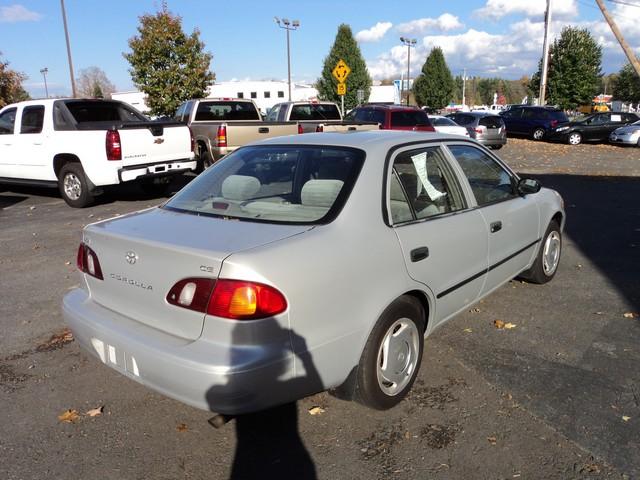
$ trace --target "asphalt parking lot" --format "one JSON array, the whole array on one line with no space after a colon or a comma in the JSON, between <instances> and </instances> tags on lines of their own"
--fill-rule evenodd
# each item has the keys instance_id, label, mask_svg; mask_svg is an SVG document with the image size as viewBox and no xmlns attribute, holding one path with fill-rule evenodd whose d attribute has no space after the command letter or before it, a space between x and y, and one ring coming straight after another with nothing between
<instances>
[{"instance_id":1,"label":"asphalt parking lot","mask_svg":"<svg viewBox=\"0 0 640 480\"><path fill-rule=\"evenodd\" d=\"M323 393L271 411L240 417L215 430L206 421L211 415L160 396L125 378L86 355L65 332L60 309L61 297L78 282L74 259L83 225L157 204L163 199L146 196L134 186L110 192L90 209L69 209L53 190L0 187L0 425L0 479L223 479L227 478L412 479L523 479L640 478L640 275L640 149L598 145L569 146L511 139L498 154L518 172L531 174L563 195L568 217L560 270L552 283L541 286L514 280L468 311L445 325L427 340L420 375L409 397L390 412L377 412ZM58 417L70 409L80 414L74 422L61 422ZM495 319L514 324L512 329L496 329ZM101 415L84 414L103 406Z\"/></svg>"}]
</instances>

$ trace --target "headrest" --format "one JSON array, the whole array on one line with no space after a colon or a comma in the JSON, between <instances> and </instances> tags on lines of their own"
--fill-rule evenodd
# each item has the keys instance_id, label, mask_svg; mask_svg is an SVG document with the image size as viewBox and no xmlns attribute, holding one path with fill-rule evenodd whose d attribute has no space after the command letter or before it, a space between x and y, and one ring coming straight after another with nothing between
<instances>
[{"instance_id":1,"label":"headrest","mask_svg":"<svg viewBox=\"0 0 640 480\"><path fill-rule=\"evenodd\" d=\"M321 179L307 181L304 185L301 192L301 205L321 207L331 207L338 195L344 183L342 180Z\"/></svg>"},{"instance_id":2,"label":"headrest","mask_svg":"<svg viewBox=\"0 0 640 480\"><path fill-rule=\"evenodd\" d=\"M253 176L231 175L224 180L222 184L222 195L225 199L241 201L249 199L255 195L260 189L261 184L259 180Z\"/></svg>"}]
</instances>

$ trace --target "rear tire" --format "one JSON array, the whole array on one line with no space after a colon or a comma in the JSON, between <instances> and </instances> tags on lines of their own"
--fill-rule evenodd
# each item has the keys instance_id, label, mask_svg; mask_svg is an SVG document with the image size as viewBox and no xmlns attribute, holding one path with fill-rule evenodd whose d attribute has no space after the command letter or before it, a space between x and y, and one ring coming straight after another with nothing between
<instances>
[{"instance_id":1,"label":"rear tire","mask_svg":"<svg viewBox=\"0 0 640 480\"><path fill-rule=\"evenodd\" d=\"M61 196L68 205L75 208L83 208L91 205L94 201L94 196L89 190L89 185L85 173L80 163L67 163L61 169L59 174L58 185Z\"/></svg>"},{"instance_id":2,"label":"rear tire","mask_svg":"<svg viewBox=\"0 0 640 480\"><path fill-rule=\"evenodd\" d=\"M523 273L521 277L535 284L543 284L552 280L556 274L560 259L562 247L562 238L559 224L553 219L549 225L543 238L543 242L539 249L538 254L531 268Z\"/></svg>"},{"instance_id":3,"label":"rear tire","mask_svg":"<svg viewBox=\"0 0 640 480\"><path fill-rule=\"evenodd\" d=\"M542 140L545 134L545 130L542 128L536 128L532 133L532 139L538 141Z\"/></svg>"},{"instance_id":4,"label":"rear tire","mask_svg":"<svg viewBox=\"0 0 640 480\"><path fill-rule=\"evenodd\" d=\"M497 150L502 149L503 145L494 145L490 147L492 148L490 149Z\"/></svg>"},{"instance_id":5,"label":"rear tire","mask_svg":"<svg viewBox=\"0 0 640 480\"><path fill-rule=\"evenodd\" d=\"M567 142L571 145L578 145L583 142L582 141L582 135L577 132L573 132L569 134L567 138Z\"/></svg>"},{"instance_id":6,"label":"rear tire","mask_svg":"<svg viewBox=\"0 0 640 480\"><path fill-rule=\"evenodd\" d=\"M371 333L363 351L356 375L355 399L365 405L378 410L386 410L396 405L406 396L414 382L422 359L424 339L425 315L424 309L418 300L409 296L401 296L387 307L378 320Z\"/></svg>"},{"instance_id":7,"label":"rear tire","mask_svg":"<svg viewBox=\"0 0 640 480\"><path fill-rule=\"evenodd\" d=\"M201 173L208 168L214 163L213 159L207 147L203 145L199 145L198 150L198 154L197 173Z\"/></svg>"}]
</instances>

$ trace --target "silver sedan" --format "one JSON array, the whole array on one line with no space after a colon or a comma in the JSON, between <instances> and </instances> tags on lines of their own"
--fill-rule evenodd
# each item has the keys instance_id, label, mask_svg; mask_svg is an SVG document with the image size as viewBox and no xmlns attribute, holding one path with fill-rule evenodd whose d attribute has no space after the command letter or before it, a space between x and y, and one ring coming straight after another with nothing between
<instances>
[{"instance_id":1,"label":"silver sedan","mask_svg":"<svg viewBox=\"0 0 640 480\"><path fill-rule=\"evenodd\" d=\"M553 279L559 264L565 215L561 197L532 179L520 178L494 154L473 140L436 133L374 131L345 134L313 134L276 138L241 148L211 167L163 205L85 227L77 258L83 285L64 296L64 315L80 344L107 366L161 393L200 408L228 415L254 411L334 388L371 407L384 410L397 404L410 390L421 363L424 339L443 323L518 275L538 284Z\"/></svg>"},{"instance_id":2,"label":"silver sedan","mask_svg":"<svg viewBox=\"0 0 640 480\"><path fill-rule=\"evenodd\" d=\"M612 143L617 143L629 145L634 145L640 147L640 121L637 121L632 124L620 127L615 130L610 134L609 141Z\"/></svg>"}]
</instances>

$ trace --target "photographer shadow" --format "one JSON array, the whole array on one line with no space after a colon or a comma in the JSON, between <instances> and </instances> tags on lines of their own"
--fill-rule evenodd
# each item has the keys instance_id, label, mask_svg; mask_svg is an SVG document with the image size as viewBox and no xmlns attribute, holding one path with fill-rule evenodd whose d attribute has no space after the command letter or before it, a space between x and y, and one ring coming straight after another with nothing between
<instances>
[{"instance_id":1,"label":"photographer shadow","mask_svg":"<svg viewBox=\"0 0 640 480\"><path fill-rule=\"evenodd\" d=\"M232 374L228 384L212 386L207 392L206 397L211 411L217 411L221 402L228 404L249 405L257 403L271 406L264 410L226 417L234 420L237 443L230 475L231 480L266 478L313 480L317 478L314 462L306 448L298 430L298 412L296 399L301 398L310 392L324 391L320 377L314 365L304 339L291 330L282 327L274 320L262 320L260 337L275 340L268 346L273 363L260 367L259 374L252 376L252 385ZM232 342L233 346L250 344L251 337L246 326L239 324L232 332ZM245 354L235 348L231 355L231 365L243 364ZM289 378L282 378L289 373L292 362L296 363L296 370L304 368L304 374ZM254 345L255 348L264 348L264 345Z\"/></svg>"}]
</instances>

